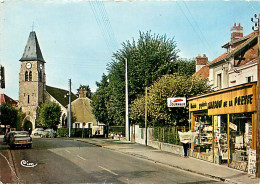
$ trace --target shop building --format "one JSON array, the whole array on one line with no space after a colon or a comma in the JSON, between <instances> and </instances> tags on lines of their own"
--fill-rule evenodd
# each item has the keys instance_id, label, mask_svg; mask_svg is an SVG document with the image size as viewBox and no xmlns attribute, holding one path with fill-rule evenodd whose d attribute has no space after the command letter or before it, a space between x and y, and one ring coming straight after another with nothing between
<instances>
[{"instance_id":1,"label":"shop building","mask_svg":"<svg viewBox=\"0 0 260 184\"><path fill-rule=\"evenodd\" d=\"M254 174L255 170L251 167L256 159L257 122L256 109L256 82L250 83L220 90L188 99L189 103L189 108L191 120L191 130L197 132L194 143L191 144L191 149L190 153L193 157L218 164L225 164L230 167Z\"/></svg>"},{"instance_id":2,"label":"shop building","mask_svg":"<svg viewBox=\"0 0 260 184\"><path fill-rule=\"evenodd\" d=\"M253 32L246 36L243 36L243 27L239 24L235 24L231 29L231 40L221 47L225 49L224 53L212 61L199 68L194 75L200 77L207 78L212 86L213 92L194 97L188 99L191 122L191 130L197 132L196 140L191 145L190 153L193 157L214 163L227 165L229 167L244 171L255 176L256 172L256 162L257 136L258 127L256 109L257 62L257 33ZM195 60L201 60L202 56L198 56Z\"/></svg>"}]
</instances>

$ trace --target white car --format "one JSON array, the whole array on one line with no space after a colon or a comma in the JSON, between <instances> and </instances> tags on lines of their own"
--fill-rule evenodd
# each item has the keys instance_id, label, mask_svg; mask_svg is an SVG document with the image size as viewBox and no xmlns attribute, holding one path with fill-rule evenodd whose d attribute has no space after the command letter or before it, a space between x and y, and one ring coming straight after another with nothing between
<instances>
[{"instance_id":1,"label":"white car","mask_svg":"<svg viewBox=\"0 0 260 184\"><path fill-rule=\"evenodd\" d=\"M44 130L42 134L40 136L43 138L56 138L57 136L56 130L55 132L53 129L47 129L45 130Z\"/></svg>"},{"instance_id":2,"label":"white car","mask_svg":"<svg viewBox=\"0 0 260 184\"><path fill-rule=\"evenodd\" d=\"M36 135L34 136L38 135L42 135L44 131L44 129L42 128L37 128L32 131L32 135Z\"/></svg>"}]
</instances>

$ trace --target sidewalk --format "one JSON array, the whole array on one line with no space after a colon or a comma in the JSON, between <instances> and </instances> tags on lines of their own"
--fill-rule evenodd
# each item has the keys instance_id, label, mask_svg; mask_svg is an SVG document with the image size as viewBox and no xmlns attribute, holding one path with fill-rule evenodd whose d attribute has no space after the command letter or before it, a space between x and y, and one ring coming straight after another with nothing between
<instances>
[{"instance_id":1,"label":"sidewalk","mask_svg":"<svg viewBox=\"0 0 260 184\"><path fill-rule=\"evenodd\" d=\"M9 146L5 145L1 144L3 145L0 145L0 184L3 183L17 183L18 180L17 179L15 174L13 170L13 166L12 163L9 162L11 156L9 152ZM4 138L3 137L3 135L0 135L0 139Z\"/></svg>"},{"instance_id":2,"label":"sidewalk","mask_svg":"<svg viewBox=\"0 0 260 184\"><path fill-rule=\"evenodd\" d=\"M259 184L259 179L254 178L246 173L238 170L232 169L226 166L218 165L197 159L193 158L184 158L178 155L170 153L155 149L151 147L125 141L121 140L105 139L76 139L76 140L89 143L98 146L108 149L131 155L137 157L166 165L181 169L187 171L207 176L224 181L231 183L242 184Z\"/></svg>"}]
</instances>

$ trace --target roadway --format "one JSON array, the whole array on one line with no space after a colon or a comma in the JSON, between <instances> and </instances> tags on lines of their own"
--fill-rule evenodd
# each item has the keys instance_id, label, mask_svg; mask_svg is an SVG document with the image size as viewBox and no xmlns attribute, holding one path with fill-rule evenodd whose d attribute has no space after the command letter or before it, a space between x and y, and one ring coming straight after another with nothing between
<instances>
[{"instance_id":1,"label":"roadway","mask_svg":"<svg viewBox=\"0 0 260 184\"><path fill-rule=\"evenodd\" d=\"M18 149L9 150L8 146L0 142L0 157L3 157L9 151L9 157L7 156L11 166L17 175L12 178L18 181L16 182L25 183L177 183L181 184L202 183L222 183L222 182L206 177L160 164L159 164L135 157L99 147L86 143L70 139L60 138L53 139L45 138L33 138L33 145L32 149L16 148ZM25 167L21 165L21 161L24 161L36 165L35 167ZM2 158L0 160L1 161L0 165L8 166L7 162ZM0 169L0 180L4 181L3 171Z\"/></svg>"}]
</instances>

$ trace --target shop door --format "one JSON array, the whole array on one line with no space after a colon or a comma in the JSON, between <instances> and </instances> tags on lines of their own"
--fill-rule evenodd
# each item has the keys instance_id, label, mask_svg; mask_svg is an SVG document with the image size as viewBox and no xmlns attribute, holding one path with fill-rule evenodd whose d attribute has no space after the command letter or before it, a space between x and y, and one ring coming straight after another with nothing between
<instances>
[{"instance_id":1,"label":"shop door","mask_svg":"<svg viewBox=\"0 0 260 184\"><path fill-rule=\"evenodd\" d=\"M236 169L244 171L247 171L248 161L248 157L249 151L252 147L252 115L248 113L244 114L235 114L231 115L231 120L229 124L230 132L230 164L229 166Z\"/></svg>"}]
</instances>

